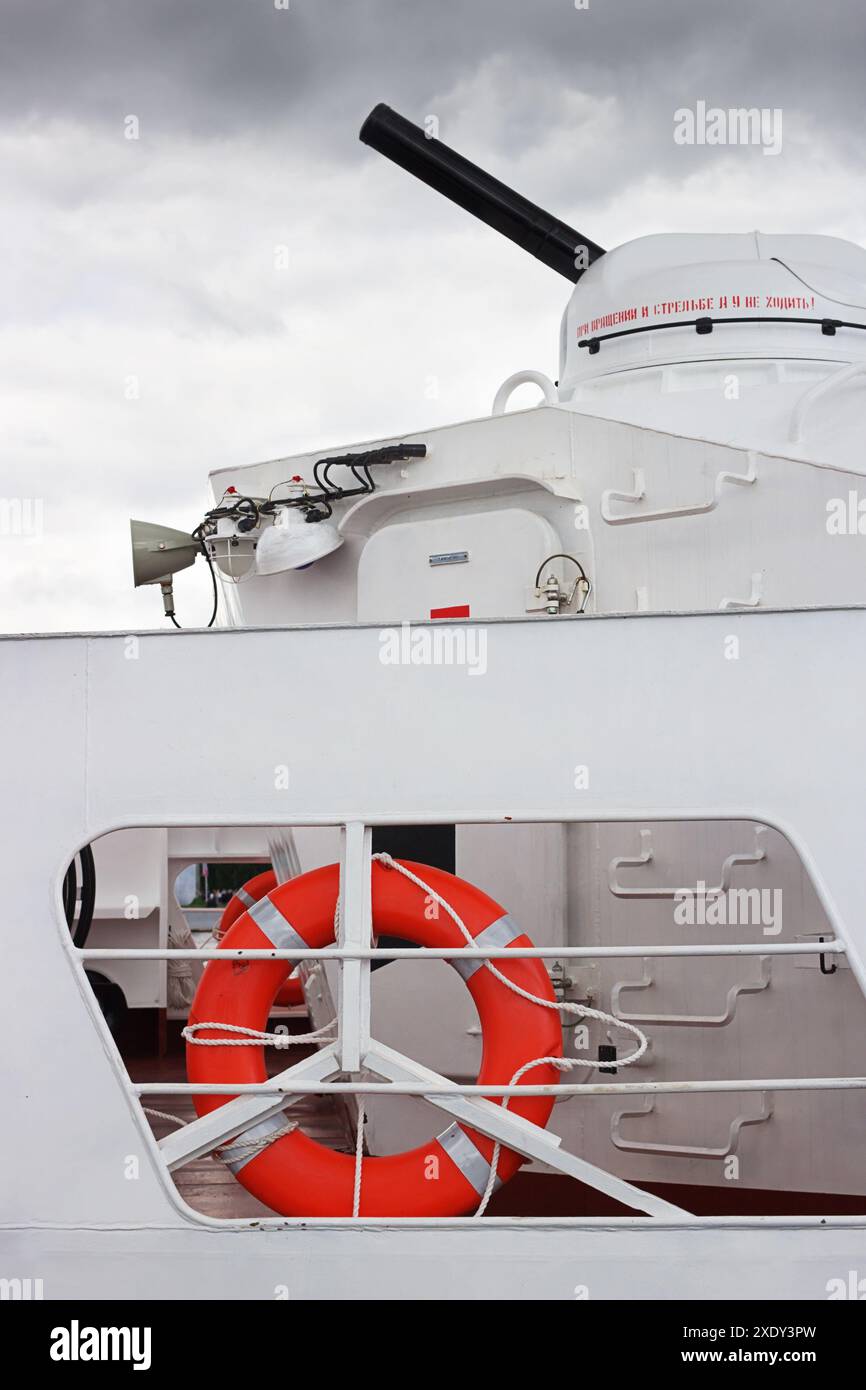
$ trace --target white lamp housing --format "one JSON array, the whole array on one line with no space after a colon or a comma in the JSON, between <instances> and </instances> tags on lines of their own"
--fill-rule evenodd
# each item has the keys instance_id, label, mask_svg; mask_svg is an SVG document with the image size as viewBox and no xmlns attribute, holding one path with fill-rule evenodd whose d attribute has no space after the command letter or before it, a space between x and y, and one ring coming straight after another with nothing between
<instances>
[{"instance_id":1,"label":"white lamp housing","mask_svg":"<svg viewBox=\"0 0 866 1390\"><path fill-rule=\"evenodd\" d=\"M256 541L260 534L258 528L240 533L236 517L222 517L217 520L215 534L208 537L206 542L209 554L220 571L233 581L238 581L243 578L255 567L256 553Z\"/></svg>"},{"instance_id":2,"label":"white lamp housing","mask_svg":"<svg viewBox=\"0 0 866 1390\"><path fill-rule=\"evenodd\" d=\"M304 510L296 506L283 506L276 511L273 524L262 532L256 551L256 568L259 575L269 575L304 568L336 550L343 544L343 538L335 526L327 520L308 522Z\"/></svg>"}]
</instances>

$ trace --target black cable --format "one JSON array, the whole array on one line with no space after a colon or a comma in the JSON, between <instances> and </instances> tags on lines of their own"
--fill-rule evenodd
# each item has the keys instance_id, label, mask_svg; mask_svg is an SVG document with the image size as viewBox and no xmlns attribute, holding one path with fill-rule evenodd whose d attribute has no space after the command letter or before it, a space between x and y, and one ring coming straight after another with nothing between
<instances>
[{"instance_id":1,"label":"black cable","mask_svg":"<svg viewBox=\"0 0 866 1390\"><path fill-rule=\"evenodd\" d=\"M210 629L214 624L217 616L219 595L218 584L214 566L211 557L201 533L202 528L200 525L192 534L198 542L202 553L207 563L211 578L213 590L213 607L210 619L206 626ZM167 615L177 630L183 630L183 626L177 621L175 614L172 612Z\"/></svg>"},{"instance_id":2,"label":"black cable","mask_svg":"<svg viewBox=\"0 0 866 1390\"><path fill-rule=\"evenodd\" d=\"M242 519L249 520L249 524L245 529L253 529L258 524L259 518L259 509L258 505L254 499L247 497L242 497L237 504L237 511L246 514L252 514L248 517Z\"/></svg>"},{"instance_id":3,"label":"black cable","mask_svg":"<svg viewBox=\"0 0 866 1390\"><path fill-rule=\"evenodd\" d=\"M234 496L230 506L222 505L228 493L223 494L220 504L207 512L203 521L191 533L199 545L210 570L214 598L213 611L207 627L213 627L217 617L219 589L212 559L205 540L206 533L213 534L217 520L228 518L241 519L249 523L239 530L251 530L263 516L272 516L284 507L299 507L304 510L306 522L314 523L326 520L333 515L333 501L372 494L376 487L369 466L393 463L398 461L426 457L427 445L401 443L360 452L318 459L313 465L313 476L319 494L304 491L300 497L286 499L274 498L273 493L281 484L275 485L266 501L260 502L253 498ZM346 488L330 482L330 471L337 466L348 467L359 487ZM166 615L177 629L184 630L172 612Z\"/></svg>"},{"instance_id":4,"label":"black cable","mask_svg":"<svg viewBox=\"0 0 866 1390\"><path fill-rule=\"evenodd\" d=\"M65 919L71 932L74 928L77 893L77 878L74 857L67 869L64 879L62 896Z\"/></svg>"},{"instance_id":5,"label":"black cable","mask_svg":"<svg viewBox=\"0 0 866 1390\"><path fill-rule=\"evenodd\" d=\"M217 616L219 591L215 570L211 557L204 541L200 540L201 549L209 568L213 589L213 608L210 620L207 625L208 629L213 626Z\"/></svg>"},{"instance_id":6,"label":"black cable","mask_svg":"<svg viewBox=\"0 0 866 1390\"><path fill-rule=\"evenodd\" d=\"M369 465L362 461L359 463L353 463L349 465L353 475L362 486L367 488L371 492L375 490L375 485L369 471Z\"/></svg>"},{"instance_id":7,"label":"black cable","mask_svg":"<svg viewBox=\"0 0 866 1390\"><path fill-rule=\"evenodd\" d=\"M559 552L546 558L539 567L536 576L534 586L537 590L541 574L546 565L559 558L567 559L573 563L580 572L581 578L588 583L587 575L581 563L573 556L563 552Z\"/></svg>"},{"instance_id":8,"label":"black cable","mask_svg":"<svg viewBox=\"0 0 866 1390\"><path fill-rule=\"evenodd\" d=\"M95 906L96 886L95 866L93 853L91 845L85 845L80 852L80 860L82 875L82 892L79 918L73 934L73 944L80 949L84 947L92 924Z\"/></svg>"},{"instance_id":9,"label":"black cable","mask_svg":"<svg viewBox=\"0 0 866 1390\"><path fill-rule=\"evenodd\" d=\"M222 505L225 495L220 504L206 513L205 520L191 533L196 540L201 541L208 525L224 518L246 518L254 522L263 516L271 516L280 508L291 506L304 508L312 520L324 519L332 514L331 502L362 495L375 491L375 483L370 472L370 466L390 464L399 461L426 457L427 449L425 444L398 444L339 456L329 456L316 460L312 467L313 478L319 493L304 492L296 498L276 498L272 495L278 487L287 485L295 480L288 480L274 485L267 500L262 503L247 497L235 497L229 506ZM331 472L336 466L347 467L360 485L356 488L342 488L331 480Z\"/></svg>"},{"instance_id":10,"label":"black cable","mask_svg":"<svg viewBox=\"0 0 866 1390\"><path fill-rule=\"evenodd\" d=\"M332 486L328 480L328 474L329 470L333 465L334 460L326 458L316 462L313 467L313 475L314 481L323 494L339 490ZM323 470L320 476L319 469Z\"/></svg>"},{"instance_id":11,"label":"black cable","mask_svg":"<svg viewBox=\"0 0 866 1390\"><path fill-rule=\"evenodd\" d=\"M694 327L699 335L712 334L715 324L749 323L793 323L819 325L824 336L835 336L838 328L866 329L866 324L835 319L787 315L777 316L704 316L696 318L659 323L648 323L636 327L588 337L578 341L578 349L588 348L590 355L598 354L602 342L643 333L688 327Z\"/></svg>"},{"instance_id":12,"label":"black cable","mask_svg":"<svg viewBox=\"0 0 866 1390\"><path fill-rule=\"evenodd\" d=\"M79 949L85 945L92 924L95 908L96 882L94 856L90 845L84 845L79 854L81 873L81 892L80 909L76 923L76 909L78 905L78 877L75 858L69 864L63 883L63 904L64 914L73 939L73 944Z\"/></svg>"}]
</instances>

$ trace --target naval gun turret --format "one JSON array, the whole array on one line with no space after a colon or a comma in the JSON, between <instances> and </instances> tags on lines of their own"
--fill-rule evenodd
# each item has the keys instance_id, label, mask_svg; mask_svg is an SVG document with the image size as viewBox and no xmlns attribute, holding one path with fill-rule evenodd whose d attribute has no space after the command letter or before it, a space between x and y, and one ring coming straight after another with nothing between
<instances>
[{"instance_id":1,"label":"naval gun turret","mask_svg":"<svg viewBox=\"0 0 866 1390\"><path fill-rule=\"evenodd\" d=\"M588 267L604 254L604 248L533 203L381 102L372 110L362 126L359 139L506 237L570 281L577 282Z\"/></svg>"},{"instance_id":2,"label":"naval gun turret","mask_svg":"<svg viewBox=\"0 0 866 1390\"><path fill-rule=\"evenodd\" d=\"M557 380L538 370L517 371L499 386L488 417L312 454L295 455L213 474L214 505L191 533L135 527L135 583L160 583L172 621L170 576L201 553L212 568L215 622L218 577L231 621L245 624L550 614L751 605L760 602L862 601L862 562L832 542L823 520L863 474L862 388L866 377L866 249L835 237L807 233L715 232L648 234L607 250L530 201L383 103L366 117L359 139L568 279L570 294L562 320ZM529 381L543 391L544 408L504 413L512 391ZM554 601L540 583L561 560ZM623 537L646 532L653 543L631 549ZM786 539L807 536L811 561L804 569L801 546Z\"/></svg>"},{"instance_id":3,"label":"naval gun turret","mask_svg":"<svg viewBox=\"0 0 866 1390\"><path fill-rule=\"evenodd\" d=\"M535 371L518 372L499 389L497 411L513 387L529 380L542 387L548 404L739 447L765 447L776 453L820 453L823 459L858 467L861 454L860 391L866 371L866 250L834 236L765 232L660 233L641 237L607 250L532 203L382 103L372 110L359 132L361 140L523 248L575 284L562 319L557 383ZM814 438L803 439L806 424Z\"/></svg>"}]
</instances>

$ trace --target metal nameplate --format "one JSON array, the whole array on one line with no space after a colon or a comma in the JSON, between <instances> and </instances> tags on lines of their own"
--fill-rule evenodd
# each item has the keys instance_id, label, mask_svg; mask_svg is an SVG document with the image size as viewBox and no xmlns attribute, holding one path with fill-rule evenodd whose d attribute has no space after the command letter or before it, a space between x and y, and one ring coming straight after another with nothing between
<instances>
[{"instance_id":1,"label":"metal nameplate","mask_svg":"<svg viewBox=\"0 0 866 1390\"><path fill-rule=\"evenodd\" d=\"M468 563L470 557L468 550L455 551L429 555L429 564L432 566L441 566L446 565Z\"/></svg>"}]
</instances>

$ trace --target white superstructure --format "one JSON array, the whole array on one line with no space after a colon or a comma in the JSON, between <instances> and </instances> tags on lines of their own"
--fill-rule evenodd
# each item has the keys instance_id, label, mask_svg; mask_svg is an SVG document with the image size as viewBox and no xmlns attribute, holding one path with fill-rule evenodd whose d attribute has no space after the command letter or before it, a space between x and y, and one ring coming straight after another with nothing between
<instances>
[{"instance_id":1,"label":"white superstructure","mask_svg":"<svg viewBox=\"0 0 866 1390\"><path fill-rule=\"evenodd\" d=\"M27 692L8 777L54 769L50 804L37 798L9 831L18 869L7 1008L30 1060L5 1081L4 1103L27 1141L14 1149L12 1190L4 1195L4 1262L66 1294L83 1266L91 1295L147 1296L157 1279L175 1295L240 1296L259 1297L288 1280L292 1297L559 1297L587 1284L595 1297L824 1297L828 1283L866 1259L866 1216L832 1215L832 1199L866 1198L863 1163L866 1038L866 898L859 861L866 598L863 395L866 384L866 251L835 238L754 233L651 236L590 257L562 318L559 382L519 372L476 420L332 450L327 512L301 531L331 530L306 568L272 568L295 544L294 533L267 541L271 562L256 567L263 536L323 505L320 452L214 473L214 512L201 534L220 575L229 631L141 635L135 661L119 659L120 636L8 640L0 648L6 679ZM505 904L546 957L560 996L639 1026L651 1043L637 1067L609 1071L631 1048L629 1033L611 1022L565 1030L565 1055L587 1062L562 1078L585 1093L561 1097L546 1131L561 1144L525 1139L530 1174L567 1174L639 1208L637 1216L389 1222L210 1219L190 1211L168 1173L208 1148L194 1124L157 1146L125 1079L122 1061L88 993L84 965L148 983L163 1004L166 894L179 869L197 857L264 857L268 826L293 830L302 870L330 861L342 835L344 946L359 945L370 851L390 827L453 826L455 872ZM393 1153L425 1140L480 1068L480 1031L460 978L445 962L397 959L370 979L369 960L303 966L312 1023L339 1022L332 1074L350 1078L349 1104L374 1072L409 1089L432 1069L431 1106L408 1094L367 1096L369 1153ZM102 933L76 954L58 910L60 881L73 851L121 829L148 830L152 960L120 963L104 952L142 942ZM831 1215L693 1216L688 1189L758 1194L793 1193ZM528 378L543 392L538 408L507 413L509 390ZM75 1182L60 1182L48 1136L60 1127ZM37 1025L48 1009L64 1037L62 1056L40 1044ZM265 1094L251 1101L247 1122L279 1107ZM135 1184L120 1173L129 1154L141 1160ZM99 892L125 897L107 869ZM170 711L159 695L171 670Z\"/></svg>"}]
</instances>

